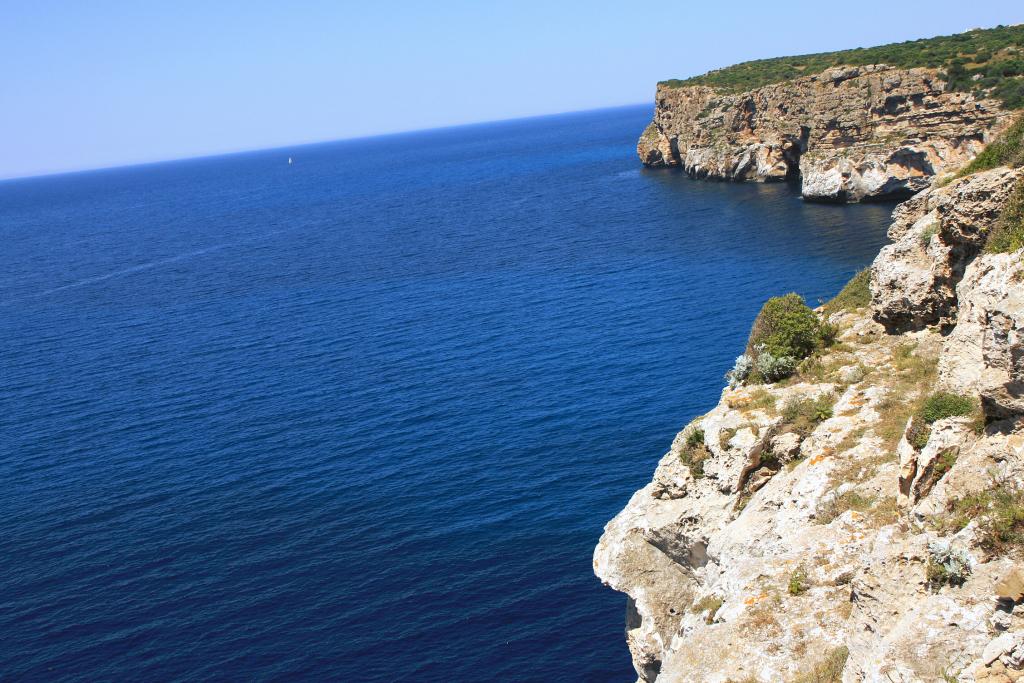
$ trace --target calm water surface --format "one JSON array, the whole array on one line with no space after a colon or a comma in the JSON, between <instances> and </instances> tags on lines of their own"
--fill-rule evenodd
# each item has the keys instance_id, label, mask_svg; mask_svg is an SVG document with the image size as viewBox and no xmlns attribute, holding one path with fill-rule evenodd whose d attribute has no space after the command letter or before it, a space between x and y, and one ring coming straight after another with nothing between
<instances>
[{"instance_id":1,"label":"calm water surface","mask_svg":"<svg viewBox=\"0 0 1024 683\"><path fill-rule=\"evenodd\" d=\"M674 172L641 170L633 149L650 109L636 107L148 166L0 183L0 597L0 680L628 681L634 677L623 637L624 599L592 578L590 554L604 525L646 481L678 428L713 404L763 298L795 289L813 301L830 295L881 246L890 207L805 205L788 185L696 183Z\"/></svg>"}]
</instances>

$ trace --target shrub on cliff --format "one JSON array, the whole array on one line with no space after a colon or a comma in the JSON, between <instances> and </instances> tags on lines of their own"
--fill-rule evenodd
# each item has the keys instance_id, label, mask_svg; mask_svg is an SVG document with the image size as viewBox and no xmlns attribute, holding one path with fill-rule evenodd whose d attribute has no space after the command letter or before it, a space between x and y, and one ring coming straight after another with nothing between
<instances>
[{"instance_id":1,"label":"shrub on cliff","mask_svg":"<svg viewBox=\"0 0 1024 683\"><path fill-rule=\"evenodd\" d=\"M936 392L927 397L913 415L906 434L907 441L917 450L923 449L927 444L931 434L931 424L947 417L970 416L976 413L980 416L979 407L976 401L968 397L948 392Z\"/></svg>"},{"instance_id":2,"label":"shrub on cliff","mask_svg":"<svg viewBox=\"0 0 1024 683\"><path fill-rule=\"evenodd\" d=\"M725 377L730 387L735 387L747 380L750 376L754 369L754 363L752 358L746 354L742 354L736 358L733 368L726 373Z\"/></svg>"},{"instance_id":3,"label":"shrub on cliff","mask_svg":"<svg viewBox=\"0 0 1024 683\"><path fill-rule=\"evenodd\" d=\"M748 341L745 354L753 363L750 379L756 381L777 381L790 374L795 370L798 361L809 356L816 350L830 343L836 331L829 325L823 323L798 294L792 293L779 297L773 297L766 302L755 320Z\"/></svg>"},{"instance_id":4,"label":"shrub on cliff","mask_svg":"<svg viewBox=\"0 0 1024 683\"><path fill-rule=\"evenodd\" d=\"M789 376L795 371L798 365L798 361L795 357L788 355L777 356L773 354L765 349L761 349L758 354L755 361L755 369L757 374L762 380L770 383L776 382Z\"/></svg>"},{"instance_id":5,"label":"shrub on cliff","mask_svg":"<svg viewBox=\"0 0 1024 683\"><path fill-rule=\"evenodd\" d=\"M927 582L930 588L937 589L946 584L957 586L961 585L966 581L972 570L971 558L965 550L951 547L948 542L936 540L929 543L928 549L929 555L926 571Z\"/></svg>"},{"instance_id":6,"label":"shrub on cliff","mask_svg":"<svg viewBox=\"0 0 1024 683\"><path fill-rule=\"evenodd\" d=\"M920 416L926 423L933 423L941 419L957 416L969 416L975 409L975 402L968 397L948 392L936 392L926 399L921 409Z\"/></svg>"},{"instance_id":7,"label":"shrub on cliff","mask_svg":"<svg viewBox=\"0 0 1024 683\"><path fill-rule=\"evenodd\" d=\"M758 347L776 356L790 356L800 359L805 358L822 345L822 328L820 320L797 293L790 293L783 296L770 298L763 306L754 323L747 343L747 353L753 357L757 356Z\"/></svg>"}]
</instances>

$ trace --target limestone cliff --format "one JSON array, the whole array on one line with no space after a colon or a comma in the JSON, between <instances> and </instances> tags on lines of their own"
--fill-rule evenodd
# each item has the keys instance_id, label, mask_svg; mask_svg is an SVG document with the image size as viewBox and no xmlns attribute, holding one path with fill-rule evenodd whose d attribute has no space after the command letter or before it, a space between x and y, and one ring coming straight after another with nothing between
<instances>
[{"instance_id":1,"label":"limestone cliff","mask_svg":"<svg viewBox=\"0 0 1024 683\"><path fill-rule=\"evenodd\" d=\"M824 72L735 94L700 85L679 87L664 83L658 85L654 118L640 138L637 152L647 166L678 166L694 178L767 181L800 178L803 197L815 200L849 202L872 198L907 195L928 187L935 176L959 167L974 157L1009 118L998 101L963 92L950 92L936 69L899 69L881 64L833 68Z\"/></svg>"},{"instance_id":2,"label":"limestone cliff","mask_svg":"<svg viewBox=\"0 0 1024 683\"><path fill-rule=\"evenodd\" d=\"M606 527L594 554L595 574L627 597L626 637L640 681L678 682L827 681L1004 683L1024 679L1024 323L1024 249L999 255L983 251L993 224L1024 171L997 167L924 192L896 208L890 235L894 243L882 250L871 269L870 305L823 312L839 330L835 344L804 362L794 376L776 384L726 386L718 405L682 430L658 465L653 478ZM928 405L959 402L971 408L929 414ZM981 141L984 134L967 129L959 147Z\"/></svg>"}]
</instances>

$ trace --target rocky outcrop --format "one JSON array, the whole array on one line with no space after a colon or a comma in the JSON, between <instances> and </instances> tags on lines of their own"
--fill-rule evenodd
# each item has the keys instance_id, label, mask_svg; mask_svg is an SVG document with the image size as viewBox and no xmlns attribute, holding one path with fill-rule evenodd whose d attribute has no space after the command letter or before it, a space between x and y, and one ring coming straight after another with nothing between
<instances>
[{"instance_id":1,"label":"rocky outcrop","mask_svg":"<svg viewBox=\"0 0 1024 683\"><path fill-rule=\"evenodd\" d=\"M659 463L653 478L606 527L594 554L594 571L603 582L627 595L627 641L640 681L677 682L826 681L1003 683L1024 678L1024 543L997 540L993 519L1007 519L996 503L1024 499L1024 252L996 255L982 252L987 231L1021 172L998 168L921 194L896 209L890 234L897 244L882 251L873 268L872 306L831 316L839 331L838 343L785 384L725 387L718 405L683 428ZM923 399L941 390L977 397L981 415L955 415L934 420L922 431L919 414ZM972 515L964 518L957 501L975 501ZM817 407L810 414L797 408L809 400Z\"/></svg>"},{"instance_id":2,"label":"rocky outcrop","mask_svg":"<svg viewBox=\"0 0 1024 683\"><path fill-rule=\"evenodd\" d=\"M981 251L986 237L1018 179L1024 176L1024 170L996 169L953 181L949 185L924 191L896 207L888 235L893 243L883 248L873 263L871 284L872 304L876 319L893 332L921 329L928 325L951 322L955 319L957 299L956 287L969 265Z\"/></svg>"},{"instance_id":3,"label":"rocky outcrop","mask_svg":"<svg viewBox=\"0 0 1024 683\"><path fill-rule=\"evenodd\" d=\"M936 71L927 69L899 69L883 65L834 68L821 73L736 94L725 93L706 86L674 87L663 83L658 86L654 119L641 136L636 151L647 166L678 166L694 178L768 181L799 177L804 198L843 202L910 194L928 187L935 175L960 166L975 156L1009 118L997 102L958 92L949 92Z\"/></svg>"},{"instance_id":4,"label":"rocky outcrop","mask_svg":"<svg viewBox=\"0 0 1024 683\"><path fill-rule=\"evenodd\" d=\"M959 393L979 396L986 413L995 418L1006 418L1024 415L1024 263L1018 254L986 255L971 264L957 287L957 297L961 303L956 327L947 338L939 367L940 382L950 389Z\"/></svg>"}]
</instances>

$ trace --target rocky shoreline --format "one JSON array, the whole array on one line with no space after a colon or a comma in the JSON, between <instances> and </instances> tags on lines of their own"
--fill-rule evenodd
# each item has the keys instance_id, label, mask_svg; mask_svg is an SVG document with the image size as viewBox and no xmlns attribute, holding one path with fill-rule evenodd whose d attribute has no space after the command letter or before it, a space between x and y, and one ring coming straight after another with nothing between
<instances>
[{"instance_id":1,"label":"rocky shoreline","mask_svg":"<svg viewBox=\"0 0 1024 683\"><path fill-rule=\"evenodd\" d=\"M626 639L640 681L733 683L760 681L1001 682L1024 680L1024 536L1015 535L1024 513L1024 252L990 253L985 245L1024 177L1024 169L997 167L930 188L931 177L971 159L1006 118L992 103L945 92L931 73L876 67L810 77L798 83L725 98L701 87L659 90L659 111L639 147L645 162L682 165L691 175L766 180L791 174L795 146L806 195L846 200L925 188L895 209L887 245L863 279L863 289L815 311L836 339L801 363L792 377L773 383L738 382L724 388L718 405L680 431L650 481L606 527L594 554L594 571L605 584L627 595ZM817 120L808 133L790 137L793 125ZM918 128L912 141L905 132L912 121Z\"/></svg>"},{"instance_id":2,"label":"rocky shoreline","mask_svg":"<svg viewBox=\"0 0 1024 683\"><path fill-rule=\"evenodd\" d=\"M658 85L654 118L638 140L637 152L643 164L653 167L678 167L694 178L729 180L774 181L800 178L802 196L814 201L851 202L908 196L929 186L934 178L968 163L1012 118L995 99L980 99L971 93L949 91L938 70L922 68L904 69L879 65L836 67L824 72L735 94L700 85L686 86Z\"/></svg>"}]
</instances>

